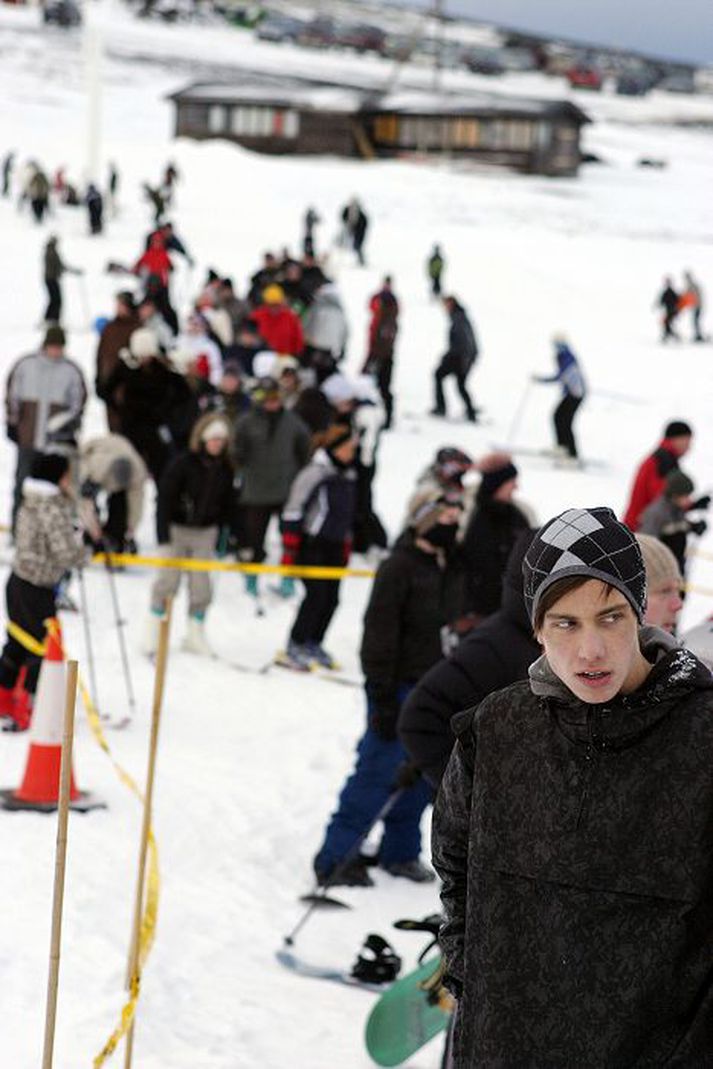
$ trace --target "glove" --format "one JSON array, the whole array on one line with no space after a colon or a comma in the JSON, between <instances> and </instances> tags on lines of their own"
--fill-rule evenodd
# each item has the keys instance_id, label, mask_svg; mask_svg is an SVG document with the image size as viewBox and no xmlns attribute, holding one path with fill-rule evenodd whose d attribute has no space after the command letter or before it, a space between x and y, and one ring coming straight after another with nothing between
<instances>
[{"instance_id":1,"label":"glove","mask_svg":"<svg viewBox=\"0 0 713 1069\"><path fill-rule=\"evenodd\" d=\"M279 592L280 596L285 599L293 597L295 592L295 582L293 577L289 576L282 576L280 581Z\"/></svg>"},{"instance_id":2,"label":"glove","mask_svg":"<svg viewBox=\"0 0 713 1069\"><path fill-rule=\"evenodd\" d=\"M691 506L691 510L699 510L707 509L711 502L711 494L706 494L694 502Z\"/></svg>"},{"instance_id":3,"label":"glove","mask_svg":"<svg viewBox=\"0 0 713 1069\"><path fill-rule=\"evenodd\" d=\"M689 522L688 527L689 527L689 531L699 536L701 536L706 532L707 528L707 524L705 520L700 520L695 522Z\"/></svg>"},{"instance_id":4,"label":"glove","mask_svg":"<svg viewBox=\"0 0 713 1069\"><path fill-rule=\"evenodd\" d=\"M394 779L393 787L407 789L413 787L417 783L421 776L421 772L415 765L408 761L406 761L397 768Z\"/></svg>"}]
</instances>

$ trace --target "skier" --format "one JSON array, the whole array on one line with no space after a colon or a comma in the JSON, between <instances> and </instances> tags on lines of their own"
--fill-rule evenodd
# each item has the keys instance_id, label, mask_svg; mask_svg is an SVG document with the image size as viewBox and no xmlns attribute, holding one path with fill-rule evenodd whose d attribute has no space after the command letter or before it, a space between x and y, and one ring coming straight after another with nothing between
<instances>
[{"instance_id":1,"label":"skier","mask_svg":"<svg viewBox=\"0 0 713 1069\"><path fill-rule=\"evenodd\" d=\"M673 328L676 319L680 311L680 295L674 290L671 277L665 277L664 282L664 288L655 303L655 308L660 307L664 309L662 323L663 332L661 340L665 343L670 338L680 340Z\"/></svg>"},{"instance_id":2,"label":"skier","mask_svg":"<svg viewBox=\"0 0 713 1069\"><path fill-rule=\"evenodd\" d=\"M53 449L69 453L74 452L88 393L80 366L65 356L65 334L61 327L53 325L48 327L39 351L22 357L12 366L7 379L6 390L7 436L18 446L13 507L13 528L21 497L21 489L24 478L29 472L36 454Z\"/></svg>"},{"instance_id":3,"label":"skier","mask_svg":"<svg viewBox=\"0 0 713 1069\"><path fill-rule=\"evenodd\" d=\"M374 376L385 408L386 418L384 429L390 429L393 423L393 410L394 402L391 387L395 344L398 330L399 303L393 291L393 281L391 275L386 275L380 289L370 300L369 305L371 316L369 328L368 348L364 372Z\"/></svg>"},{"instance_id":4,"label":"skier","mask_svg":"<svg viewBox=\"0 0 713 1069\"><path fill-rule=\"evenodd\" d=\"M679 309L690 308L693 331L693 341L701 342L706 340L701 329L701 316L703 308L703 296L701 287L690 271L685 271L684 276L685 286L679 301Z\"/></svg>"},{"instance_id":5,"label":"skier","mask_svg":"<svg viewBox=\"0 0 713 1069\"><path fill-rule=\"evenodd\" d=\"M214 556L220 528L229 524L233 505L233 472L227 456L227 449L230 432L226 418L210 412L197 422L192 432L189 450L175 458L167 467L159 484L157 519L160 556L210 558ZM188 572L189 608L188 628L183 643L183 650L200 654L211 654L204 632L205 615L212 599L210 578L207 572ZM157 650L160 619L165 612L167 599L177 594L182 574L179 570L163 569L158 574L151 591L151 607L144 643L144 652L152 656Z\"/></svg>"},{"instance_id":6,"label":"skier","mask_svg":"<svg viewBox=\"0 0 713 1069\"><path fill-rule=\"evenodd\" d=\"M48 239L44 249L43 260L43 270L45 286L48 297L48 303L44 315L45 324L59 324L61 320L63 299L62 300L61 279L64 273L80 276L84 273L81 269L71 267L64 263L58 249L58 239L56 235L51 235Z\"/></svg>"},{"instance_id":7,"label":"skier","mask_svg":"<svg viewBox=\"0 0 713 1069\"><path fill-rule=\"evenodd\" d=\"M90 504L96 521L93 526L101 531L103 548L119 553L136 553L135 536L143 514L144 492L148 473L145 463L128 439L118 434L110 433L84 442L79 450L79 480L81 497ZM105 507L105 515L101 517L102 503Z\"/></svg>"},{"instance_id":8,"label":"skier","mask_svg":"<svg viewBox=\"0 0 713 1069\"><path fill-rule=\"evenodd\" d=\"M115 298L115 316L104 327L100 335L96 356L95 389L98 397L103 397L105 383L120 361L120 350L128 346L131 335L140 325L133 294L129 291L119 291ZM110 431L117 431L119 427L118 411L108 402L106 406L107 424Z\"/></svg>"},{"instance_id":9,"label":"skier","mask_svg":"<svg viewBox=\"0 0 713 1069\"><path fill-rule=\"evenodd\" d=\"M454 1069L496 1062L510 1066L705 1065L711 1053L713 983L709 954L713 884L709 843L713 801L713 679L707 669L663 631L639 629L647 594L641 551L630 531L606 508L572 509L547 522L535 537L524 563L525 595L533 627L545 654L529 669L529 679L495 693L454 720L457 741L437 797L433 826L433 860L443 883L441 895L446 919L439 938L447 962L446 985L458 998Z\"/></svg>"},{"instance_id":10,"label":"skier","mask_svg":"<svg viewBox=\"0 0 713 1069\"><path fill-rule=\"evenodd\" d=\"M166 208L165 199L160 189L152 187L149 183L143 183L143 189L146 197L153 206L154 214L154 226L158 227L161 225Z\"/></svg>"},{"instance_id":11,"label":"skier","mask_svg":"<svg viewBox=\"0 0 713 1069\"><path fill-rule=\"evenodd\" d=\"M101 192L92 181L88 186L85 196L85 203L87 208L89 221L90 231L92 235L101 234L103 227L103 214L104 202Z\"/></svg>"},{"instance_id":12,"label":"skier","mask_svg":"<svg viewBox=\"0 0 713 1069\"><path fill-rule=\"evenodd\" d=\"M448 349L442 358L435 372L435 405L430 415L446 416L446 405L443 390L443 380L452 375L456 377L457 387L466 409L466 419L470 422L477 422L477 410L474 406L466 386L466 379L478 356L478 346L471 322L464 308L454 296L443 297L443 305L450 319Z\"/></svg>"},{"instance_id":13,"label":"skier","mask_svg":"<svg viewBox=\"0 0 713 1069\"><path fill-rule=\"evenodd\" d=\"M117 167L114 162L110 162L108 166L107 195L111 217L116 216L118 209L118 193L120 182L120 175Z\"/></svg>"},{"instance_id":14,"label":"skier","mask_svg":"<svg viewBox=\"0 0 713 1069\"><path fill-rule=\"evenodd\" d=\"M645 508L640 517L638 528L640 532L657 538L670 549L677 561L681 574L685 576L687 536L691 533L702 536L707 529L707 522L702 519L690 520L686 513L707 508L711 497L707 495L695 501L693 497L694 484L686 474L675 469L666 476L663 493L653 502Z\"/></svg>"},{"instance_id":15,"label":"skier","mask_svg":"<svg viewBox=\"0 0 713 1069\"><path fill-rule=\"evenodd\" d=\"M270 377L260 379L252 393L253 407L236 422L233 451L237 471L241 481L240 504L241 560L262 563L266 555L264 545L266 533L272 516L279 517L285 505L291 486L299 471L307 464L310 454L310 431L298 416L284 407L278 383ZM257 599L259 592L258 575L245 575L245 585L248 593ZM285 575L281 580L280 591L286 598L293 593L294 579Z\"/></svg>"},{"instance_id":16,"label":"skier","mask_svg":"<svg viewBox=\"0 0 713 1069\"><path fill-rule=\"evenodd\" d=\"M563 395L553 414L553 420L558 452L562 458L568 458L576 466L578 459L578 453L572 427L574 418L586 395L586 387L579 363L564 336L556 335L553 340L557 370L553 376L532 375L532 381L538 383L550 383L557 382L562 386Z\"/></svg>"},{"instance_id":17,"label":"skier","mask_svg":"<svg viewBox=\"0 0 713 1069\"><path fill-rule=\"evenodd\" d=\"M345 206L341 213L341 218L347 238L356 254L359 265L364 267L365 261L363 248L369 221L357 197L353 197Z\"/></svg>"},{"instance_id":18,"label":"skier","mask_svg":"<svg viewBox=\"0 0 713 1069\"><path fill-rule=\"evenodd\" d=\"M29 200L31 209L36 222L41 223L49 207L50 183L44 171L38 165L34 164L24 193Z\"/></svg>"},{"instance_id":19,"label":"skier","mask_svg":"<svg viewBox=\"0 0 713 1069\"><path fill-rule=\"evenodd\" d=\"M309 463L294 479L281 519L283 547L282 564L328 567L346 567L350 552L356 499L354 463L357 441L350 427L335 423L315 438L318 447ZM305 594L292 627L286 652L278 657L278 663L299 671L309 671L315 665L330 669L336 668L336 662L323 646L324 637L338 604L340 579L303 579Z\"/></svg>"},{"instance_id":20,"label":"skier","mask_svg":"<svg viewBox=\"0 0 713 1069\"><path fill-rule=\"evenodd\" d=\"M663 493L666 477L670 472L679 468L679 460L690 450L693 433L691 426L683 420L672 420L666 425L663 437L656 449L640 465L636 472L623 520L632 531L637 531L640 517L644 509Z\"/></svg>"},{"instance_id":21,"label":"skier","mask_svg":"<svg viewBox=\"0 0 713 1069\"><path fill-rule=\"evenodd\" d=\"M302 360L303 366L313 369L318 385L334 372L344 356L349 334L348 324L339 293L334 283L327 282L317 289L303 319L304 349Z\"/></svg>"},{"instance_id":22,"label":"skier","mask_svg":"<svg viewBox=\"0 0 713 1069\"><path fill-rule=\"evenodd\" d=\"M517 487L518 471L509 455L504 453L492 453L482 458L480 462L481 480L476 493L474 507L466 526L460 548L461 558L465 574L465 612L471 615L471 623L478 622L496 611L501 604L503 575L512 549L519 536L530 526L528 519L512 500Z\"/></svg>"},{"instance_id":23,"label":"skier","mask_svg":"<svg viewBox=\"0 0 713 1069\"><path fill-rule=\"evenodd\" d=\"M46 621L57 616L55 591L66 570L82 565L87 556L87 550L75 535L71 497L71 478L68 457L59 454L36 452L22 487L22 502L18 511L15 532L15 555L12 569L6 588L7 619L39 643L44 642ZM3 731L23 731L29 727L41 660L10 632L0 655L0 715L3 719ZM23 687L15 694L15 687L22 667L28 668Z\"/></svg>"},{"instance_id":24,"label":"skier","mask_svg":"<svg viewBox=\"0 0 713 1069\"><path fill-rule=\"evenodd\" d=\"M431 295L436 299L440 298L442 290L442 276L445 266L445 262L439 245L435 244L427 262L427 274L430 281L431 289Z\"/></svg>"},{"instance_id":25,"label":"skier","mask_svg":"<svg viewBox=\"0 0 713 1069\"><path fill-rule=\"evenodd\" d=\"M365 859L359 856L334 872L392 793L407 755L397 737L396 727L401 705L416 682L440 657L440 627L459 613L462 593L461 572L451 564L460 512L459 499L427 491L415 502L408 527L388 557L379 566L365 614L361 656L367 702L367 727L357 746L357 763L341 792L337 810L332 816L323 843L313 862L319 884L372 886ZM433 881L433 872L420 862L420 818L432 795L429 786L405 768L401 782L405 792L386 817L377 863L392 875L418 882Z\"/></svg>"}]
</instances>

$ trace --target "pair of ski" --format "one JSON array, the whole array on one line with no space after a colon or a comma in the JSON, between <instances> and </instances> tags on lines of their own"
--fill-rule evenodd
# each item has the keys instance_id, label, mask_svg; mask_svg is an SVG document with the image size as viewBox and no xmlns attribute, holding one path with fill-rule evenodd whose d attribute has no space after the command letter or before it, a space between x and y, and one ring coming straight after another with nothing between
<instances>
[{"instance_id":1,"label":"pair of ski","mask_svg":"<svg viewBox=\"0 0 713 1069\"><path fill-rule=\"evenodd\" d=\"M363 687L363 681L359 678L348 675L338 670L329 669L314 664L311 668L299 669L291 666L283 660L279 652L273 658L261 665L252 666L229 659L217 658L231 668L242 673L257 675L267 675L275 668L291 671L301 675L310 675L337 685L358 688Z\"/></svg>"}]
</instances>

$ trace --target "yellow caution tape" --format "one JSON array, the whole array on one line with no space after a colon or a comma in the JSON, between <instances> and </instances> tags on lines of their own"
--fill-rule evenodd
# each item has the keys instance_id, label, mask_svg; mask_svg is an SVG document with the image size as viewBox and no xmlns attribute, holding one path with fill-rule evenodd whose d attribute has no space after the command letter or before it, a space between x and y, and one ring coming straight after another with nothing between
<instances>
[{"instance_id":1,"label":"yellow caution tape","mask_svg":"<svg viewBox=\"0 0 713 1069\"><path fill-rule=\"evenodd\" d=\"M9 636L13 638L29 652L39 657L44 657L46 646L45 642L40 642L33 636L9 619L6 623L6 630Z\"/></svg>"},{"instance_id":2,"label":"yellow caution tape","mask_svg":"<svg viewBox=\"0 0 713 1069\"><path fill-rule=\"evenodd\" d=\"M94 1069L99 1069L113 1052L132 1024L140 992L140 978L155 938L160 890L160 881L157 844L151 827L149 828L147 885L144 910L141 920L137 969L130 981L129 996L121 1011L120 1021L93 1062ZM118 763L112 755L101 725L100 717L84 682L80 676L79 687L91 731L97 743L110 760L120 780L136 797L143 805L144 801L143 794L134 780Z\"/></svg>"},{"instance_id":3,"label":"yellow caution tape","mask_svg":"<svg viewBox=\"0 0 713 1069\"><path fill-rule=\"evenodd\" d=\"M99 553L92 558L93 562L124 565L129 567L164 568L197 572L235 572L247 574L269 574L314 579L371 578L375 575L375 570L340 567L328 567L246 563L179 557L154 557L125 554L111 554Z\"/></svg>"}]
</instances>

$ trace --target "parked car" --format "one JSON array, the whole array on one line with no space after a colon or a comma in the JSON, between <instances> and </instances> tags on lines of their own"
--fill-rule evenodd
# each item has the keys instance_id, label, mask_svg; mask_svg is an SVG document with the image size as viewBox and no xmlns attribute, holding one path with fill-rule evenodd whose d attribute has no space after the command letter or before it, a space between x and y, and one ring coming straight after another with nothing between
<instances>
[{"instance_id":1,"label":"parked car","mask_svg":"<svg viewBox=\"0 0 713 1069\"><path fill-rule=\"evenodd\" d=\"M386 40L386 33L378 27L366 24L353 24L345 26L335 32L336 43L341 46L351 48L361 53L372 51L378 53L383 53Z\"/></svg>"},{"instance_id":2,"label":"parked car","mask_svg":"<svg viewBox=\"0 0 713 1069\"><path fill-rule=\"evenodd\" d=\"M594 67L578 66L573 66L567 70L565 76L571 87L597 91L601 91L603 79L601 71Z\"/></svg>"},{"instance_id":3,"label":"parked car","mask_svg":"<svg viewBox=\"0 0 713 1069\"><path fill-rule=\"evenodd\" d=\"M642 96L649 92L653 84L652 77L642 72L623 72L618 78L616 82L616 93L620 95L633 96Z\"/></svg>"},{"instance_id":4,"label":"parked car","mask_svg":"<svg viewBox=\"0 0 713 1069\"><path fill-rule=\"evenodd\" d=\"M42 18L44 23L68 28L81 25L82 21L82 16L79 7L71 0L51 0L43 5Z\"/></svg>"},{"instance_id":5,"label":"parked car","mask_svg":"<svg viewBox=\"0 0 713 1069\"><path fill-rule=\"evenodd\" d=\"M278 43L297 41L305 26L305 22L292 17L275 14L266 16L258 25L256 31L256 36L261 40Z\"/></svg>"}]
</instances>

